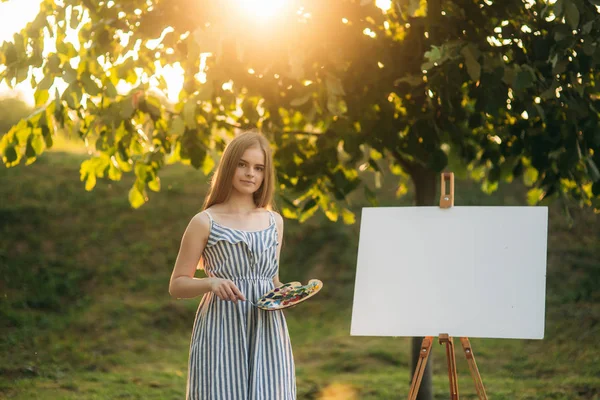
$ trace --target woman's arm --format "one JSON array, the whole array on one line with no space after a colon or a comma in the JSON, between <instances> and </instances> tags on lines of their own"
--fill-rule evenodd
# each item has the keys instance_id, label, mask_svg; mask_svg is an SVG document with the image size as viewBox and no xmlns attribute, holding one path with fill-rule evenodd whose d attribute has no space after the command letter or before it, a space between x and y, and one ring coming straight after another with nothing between
<instances>
[{"instance_id":1,"label":"woman's arm","mask_svg":"<svg viewBox=\"0 0 600 400\"><path fill-rule=\"evenodd\" d=\"M206 244L210 228L208 217L203 213L199 213L190 221L183 235L179 251L171 277L169 285L169 293L174 298L193 298L202 295L207 292L211 291L211 278L195 278L194 275L199 261Z\"/></svg>"},{"instance_id":2,"label":"woman's arm","mask_svg":"<svg viewBox=\"0 0 600 400\"><path fill-rule=\"evenodd\" d=\"M282 217L278 212L273 212L275 216L276 223L278 235L278 245L276 257L278 266L279 266L280 255L283 239L284 222ZM273 280L274 286L278 287L282 285L282 283L279 279L279 267Z\"/></svg>"},{"instance_id":3,"label":"woman's arm","mask_svg":"<svg viewBox=\"0 0 600 400\"><path fill-rule=\"evenodd\" d=\"M169 285L169 293L174 298L193 298L204 294L208 292L212 292L221 299L236 302L238 300L246 301L245 297L231 280L213 277L201 278L195 278L194 276L198 263L206 245L210 229L210 222L207 216L202 213L198 213L190 222L182 238L181 244Z\"/></svg>"}]
</instances>

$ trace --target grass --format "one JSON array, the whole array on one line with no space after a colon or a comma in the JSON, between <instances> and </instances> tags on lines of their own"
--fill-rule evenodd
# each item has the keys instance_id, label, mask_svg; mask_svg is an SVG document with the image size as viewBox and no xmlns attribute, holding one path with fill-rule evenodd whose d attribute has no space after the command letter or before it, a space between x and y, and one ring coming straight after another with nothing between
<instances>
[{"instance_id":1,"label":"grass","mask_svg":"<svg viewBox=\"0 0 600 400\"><path fill-rule=\"evenodd\" d=\"M183 399L185 391L188 349L193 319L199 299L172 300L166 291L182 233L190 219L200 208L206 188L207 177L187 166L170 166L161 172L162 192L150 194L150 202L137 211L130 208L126 196L133 179L129 175L120 182L99 181L93 192L86 192L79 180L79 166L85 154L49 152L32 165L0 170L0 399ZM352 299L359 227L329 222L319 215L303 224L287 220L280 278L284 281L319 277L327 284L318 297L286 312L296 360L299 399L387 399L407 397L409 386L410 338L349 337ZM594 343L600 335L600 217L587 210L574 210L576 225L569 227L558 205L550 207L547 290L546 336L543 341L478 339L471 340L486 389L491 399L600 399L600 354ZM522 205L523 189L517 185L503 188L492 196L484 196L473 183L457 182L457 204ZM434 390L436 399L448 398L448 386L443 346L433 345ZM468 368L461 352L456 352L462 399L476 399ZM408 204L411 194L399 201L383 189L381 205ZM361 197L352 196L354 207L360 218Z\"/></svg>"}]
</instances>

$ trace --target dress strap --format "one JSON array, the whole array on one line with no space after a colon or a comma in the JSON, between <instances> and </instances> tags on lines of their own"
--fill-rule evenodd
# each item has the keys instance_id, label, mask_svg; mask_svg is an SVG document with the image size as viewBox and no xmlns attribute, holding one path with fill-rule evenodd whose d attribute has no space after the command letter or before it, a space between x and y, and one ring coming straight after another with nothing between
<instances>
[{"instance_id":1,"label":"dress strap","mask_svg":"<svg viewBox=\"0 0 600 400\"><path fill-rule=\"evenodd\" d=\"M269 212L270 216L270 224L273 224L275 221L273 213L271 210L266 210Z\"/></svg>"},{"instance_id":2,"label":"dress strap","mask_svg":"<svg viewBox=\"0 0 600 400\"><path fill-rule=\"evenodd\" d=\"M206 210L202 211L206 213L209 218L209 219L212 224L213 220L212 216L207 209Z\"/></svg>"}]
</instances>

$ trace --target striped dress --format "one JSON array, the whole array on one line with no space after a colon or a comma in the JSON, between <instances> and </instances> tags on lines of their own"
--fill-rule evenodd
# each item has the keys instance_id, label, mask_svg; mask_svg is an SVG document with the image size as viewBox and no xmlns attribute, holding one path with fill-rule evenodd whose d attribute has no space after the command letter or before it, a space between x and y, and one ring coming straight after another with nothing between
<instances>
[{"instance_id":1,"label":"striped dress","mask_svg":"<svg viewBox=\"0 0 600 400\"><path fill-rule=\"evenodd\" d=\"M186 393L186 400L296 400L296 388L295 369L290 339L283 311L263 311L246 302L234 302L221 300L210 291L202 297L196 315L191 338ZM205 210L210 220L210 231L207 244L203 253L205 273L210 277L226 278L232 280L248 300L255 302L264 294L274 288L273 280L278 268L276 253L278 242L277 230L273 214L270 210L270 224L268 228L258 231L246 231L225 227L215 222L209 212Z\"/></svg>"}]
</instances>

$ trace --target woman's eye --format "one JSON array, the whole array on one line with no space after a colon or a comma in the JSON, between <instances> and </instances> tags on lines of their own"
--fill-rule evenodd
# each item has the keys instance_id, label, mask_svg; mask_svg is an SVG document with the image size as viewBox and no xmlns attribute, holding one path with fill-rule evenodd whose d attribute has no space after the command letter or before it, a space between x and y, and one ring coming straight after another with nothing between
<instances>
[{"instance_id":1,"label":"woman's eye","mask_svg":"<svg viewBox=\"0 0 600 400\"><path fill-rule=\"evenodd\" d=\"M262 167L257 167L258 172L259 171L263 171L265 169Z\"/></svg>"},{"instance_id":2,"label":"woman's eye","mask_svg":"<svg viewBox=\"0 0 600 400\"><path fill-rule=\"evenodd\" d=\"M244 163L243 162L239 162L238 165L239 167L243 167L244 165Z\"/></svg>"}]
</instances>

